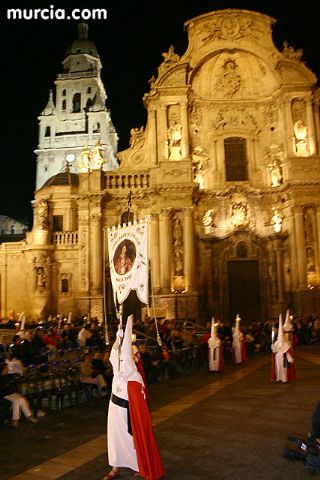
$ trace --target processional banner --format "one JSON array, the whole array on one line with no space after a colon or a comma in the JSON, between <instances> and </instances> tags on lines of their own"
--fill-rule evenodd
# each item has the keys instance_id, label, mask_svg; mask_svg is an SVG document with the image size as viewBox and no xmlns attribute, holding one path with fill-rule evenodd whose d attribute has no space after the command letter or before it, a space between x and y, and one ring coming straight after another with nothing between
<instances>
[{"instance_id":1,"label":"processional banner","mask_svg":"<svg viewBox=\"0 0 320 480\"><path fill-rule=\"evenodd\" d=\"M117 299L118 303L122 304L128 296L131 290L135 290L140 301L148 305L148 224L146 220L135 224L116 228L108 229L108 245L110 273L115 301Z\"/></svg>"}]
</instances>

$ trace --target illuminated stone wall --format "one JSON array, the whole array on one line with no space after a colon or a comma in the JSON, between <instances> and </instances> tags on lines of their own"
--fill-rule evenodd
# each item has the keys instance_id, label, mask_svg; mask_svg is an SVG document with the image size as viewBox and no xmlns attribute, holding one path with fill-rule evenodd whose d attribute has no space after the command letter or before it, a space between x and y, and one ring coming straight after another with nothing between
<instances>
[{"instance_id":1,"label":"illuminated stone wall","mask_svg":"<svg viewBox=\"0 0 320 480\"><path fill-rule=\"evenodd\" d=\"M39 317L49 312L66 314L70 311L102 316L103 294L103 233L106 227L119 224L126 207L129 191L133 193L132 211L137 220L150 215L150 263L153 298L157 315L169 318L210 319L213 314L226 322L234 320L232 292L232 266L254 262L257 274L252 280L259 288L260 305L258 310L250 309L250 294L247 307L241 314L245 322L275 318L288 307L295 313L316 312L320 305L320 149L319 90L316 86L317 79L302 60L302 53L285 43L282 51L278 51L272 40L272 18L258 13L232 9L204 14L185 24L189 40L187 51L180 57L172 46L163 55L163 61L150 81L150 91L142 98L148 114L147 125L132 127L129 148L119 153L120 167L112 172L98 169L70 177L70 171L57 175L35 194L35 226L21 247L21 255L28 266L21 270L28 285L25 305L15 307L16 298L12 291L6 291L6 309L24 309L30 316ZM14 272L16 268L2 244L0 252L0 279L6 278L8 266ZM63 218L63 228L55 232L57 217ZM5 286L1 281L2 300ZM2 316L5 306L1 299ZM43 269L46 276L41 284ZM62 290L67 284L68 292Z\"/></svg>"}]
</instances>

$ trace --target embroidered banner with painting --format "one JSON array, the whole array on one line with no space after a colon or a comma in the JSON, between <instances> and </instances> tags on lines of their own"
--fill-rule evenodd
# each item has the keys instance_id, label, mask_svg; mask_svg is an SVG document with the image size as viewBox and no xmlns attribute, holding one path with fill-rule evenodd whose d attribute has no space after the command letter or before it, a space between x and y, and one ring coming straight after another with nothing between
<instances>
[{"instance_id":1,"label":"embroidered banner with painting","mask_svg":"<svg viewBox=\"0 0 320 480\"><path fill-rule=\"evenodd\" d=\"M134 224L117 228L108 229L108 245L110 273L114 296L120 305L127 298L131 290L136 290L137 295L141 302L148 304L148 223L146 221Z\"/></svg>"}]
</instances>

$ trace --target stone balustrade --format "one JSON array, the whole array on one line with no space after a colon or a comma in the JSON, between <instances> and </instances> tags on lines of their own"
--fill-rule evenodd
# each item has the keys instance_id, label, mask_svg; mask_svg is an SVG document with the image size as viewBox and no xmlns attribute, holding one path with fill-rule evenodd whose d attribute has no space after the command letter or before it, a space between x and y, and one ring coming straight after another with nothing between
<instances>
[{"instance_id":1,"label":"stone balustrade","mask_svg":"<svg viewBox=\"0 0 320 480\"><path fill-rule=\"evenodd\" d=\"M121 174L113 172L111 173L107 173L105 179L106 183L105 188L108 189L125 189L144 188L148 188L150 184L150 177L149 173L129 174Z\"/></svg>"},{"instance_id":2,"label":"stone balustrade","mask_svg":"<svg viewBox=\"0 0 320 480\"><path fill-rule=\"evenodd\" d=\"M78 233L79 232L76 231L72 232L55 232L53 235L53 244L60 246L58 245L64 246L73 245L73 246L78 244Z\"/></svg>"}]
</instances>

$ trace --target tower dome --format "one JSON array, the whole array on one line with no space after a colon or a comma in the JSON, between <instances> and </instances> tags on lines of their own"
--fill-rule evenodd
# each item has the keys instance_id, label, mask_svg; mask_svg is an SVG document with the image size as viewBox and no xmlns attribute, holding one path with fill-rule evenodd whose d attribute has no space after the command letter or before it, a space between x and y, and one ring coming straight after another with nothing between
<instances>
[{"instance_id":1,"label":"tower dome","mask_svg":"<svg viewBox=\"0 0 320 480\"><path fill-rule=\"evenodd\" d=\"M88 31L89 27L86 22L82 22L78 24L78 36L69 47L66 52L65 57L67 57L70 55L87 54L95 57L100 59L97 49L95 45L92 41L88 39Z\"/></svg>"}]
</instances>

